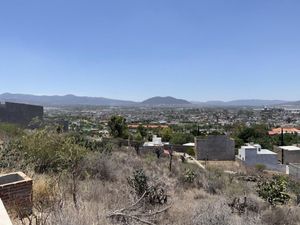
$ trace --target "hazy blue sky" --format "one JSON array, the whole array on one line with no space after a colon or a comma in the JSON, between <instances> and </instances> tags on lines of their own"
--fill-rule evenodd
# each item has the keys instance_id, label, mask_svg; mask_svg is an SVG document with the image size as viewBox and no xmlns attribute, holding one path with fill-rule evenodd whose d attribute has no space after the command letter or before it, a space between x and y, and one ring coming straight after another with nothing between
<instances>
[{"instance_id":1,"label":"hazy blue sky","mask_svg":"<svg viewBox=\"0 0 300 225\"><path fill-rule=\"evenodd\" d=\"M69 94L99 96L122 99L140 100L157 95L165 96L169 95L190 100L226 100L252 98L300 100L300 0L142 0L0 0L0 93L5 92L39 94Z\"/></svg>"}]
</instances>

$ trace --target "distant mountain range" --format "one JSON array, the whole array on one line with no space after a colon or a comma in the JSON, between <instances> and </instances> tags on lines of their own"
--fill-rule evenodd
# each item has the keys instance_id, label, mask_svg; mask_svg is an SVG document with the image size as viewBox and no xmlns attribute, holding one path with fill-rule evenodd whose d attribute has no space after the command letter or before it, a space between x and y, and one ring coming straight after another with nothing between
<instances>
[{"instance_id":1,"label":"distant mountain range","mask_svg":"<svg viewBox=\"0 0 300 225\"><path fill-rule=\"evenodd\" d=\"M36 95L3 93L5 94L0 94L0 101L2 102L6 101L11 102L15 102L48 106L70 106L83 105L106 106L201 106L205 107L222 106L220 107L241 106L239 107L248 106L259 107L264 106L283 105L300 106L300 101L295 102L291 102L280 100L265 100L255 99L227 101L218 101L196 102L190 102L186 100L182 99L178 99L170 96L164 97L156 97L150 98L142 102L138 102L123 100L119 100L100 97L91 97L70 95L58 96L59 95L49 96L44 95L40 96Z\"/></svg>"},{"instance_id":2,"label":"distant mountain range","mask_svg":"<svg viewBox=\"0 0 300 225\"><path fill-rule=\"evenodd\" d=\"M283 104L288 103L288 101L278 100L269 100L251 99L246 99L244 100L240 100L226 101L228 102L222 101L216 101L198 102L193 102L194 104L208 106L248 106L252 106L256 107L263 106L280 105Z\"/></svg>"},{"instance_id":3,"label":"distant mountain range","mask_svg":"<svg viewBox=\"0 0 300 225\"><path fill-rule=\"evenodd\" d=\"M111 99L100 97L84 97L72 95L56 96L58 95L50 96L42 96L22 94L17 94L5 93L0 95L0 101L6 101L23 103L40 105L47 106L61 106L84 105L92 105L99 106L103 105L112 106L124 106L137 104L136 102Z\"/></svg>"}]
</instances>

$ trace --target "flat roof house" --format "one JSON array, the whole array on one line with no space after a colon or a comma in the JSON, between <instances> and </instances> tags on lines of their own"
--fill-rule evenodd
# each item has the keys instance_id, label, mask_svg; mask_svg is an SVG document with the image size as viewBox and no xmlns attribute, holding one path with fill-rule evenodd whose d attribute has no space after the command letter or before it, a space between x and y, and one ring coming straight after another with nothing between
<instances>
[{"instance_id":1,"label":"flat roof house","mask_svg":"<svg viewBox=\"0 0 300 225\"><path fill-rule=\"evenodd\" d=\"M278 160L283 164L296 163L300 163L300 148L296 146L274 146L274 153L275 151L278 155Z\"/></svg>"},{"instance_id":2,"label":"flat roof house","mask_svg":"<svg viewBox=\"0 0 300 225\"><path fill-rule=\"evenodd\" d=\"M261 164L265 165L267 169L276 170L282 170L283 168L279 162L278 163L278 158L277 153L274 152L267 149L262 149L260 145L258 144L245 144L247 145L241 147L239 150L237 157L240 160L247 166L254 166L258 164Z\"/></svg>"},{"instance_id":3,"label":"flat roof house","mask_svg":"<svg viewBox=\"0 0 300 225\"><path fill-rule=\"evenodd\" d=\"M267 133L271 136L274 135L280 135L281 133L288 134L296 134L300 135L300 130L296 128L292 127L288 128L274 128Z\"/></svg>"},{"instance_id":4,"label":"flat roof house","mask_svg":"<svg viewBox=\"0 0 300 225\"><path fill-rule=\"evenodd\" d=\"M161 137L157 137L157 135L153 135L152 141L150 142L145 142L143 146L146 147L160 147L164 146L164 142L163 144L162 139Z\"/></svg>"}]
</instances>

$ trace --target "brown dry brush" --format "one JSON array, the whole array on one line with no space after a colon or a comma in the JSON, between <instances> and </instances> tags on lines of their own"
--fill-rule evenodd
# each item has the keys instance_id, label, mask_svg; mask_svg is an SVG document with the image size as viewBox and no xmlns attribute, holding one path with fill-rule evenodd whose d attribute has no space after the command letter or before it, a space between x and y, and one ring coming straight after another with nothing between
<instances>
[{"instance_id":1,"label":"brown dry brush","mask_svg":"<svg viewBox=\"0 0 300 225\"><path fill-rule=\"evenodd\" d=\"M125 224L130 224L130 221L135 221L143 224L152 225L156 225L153 221L157 215L165 213L165 212L171 208L171 204L161 209L153 211L148 211L148 212L143 209L142 203L145 198L147 194L147 192L145 192L136 202L131 205L121 209L115 210L111 212L108 213L107 216L109 218L115 219L116 221L121 222Z\"/></svg>"}]
</instances>

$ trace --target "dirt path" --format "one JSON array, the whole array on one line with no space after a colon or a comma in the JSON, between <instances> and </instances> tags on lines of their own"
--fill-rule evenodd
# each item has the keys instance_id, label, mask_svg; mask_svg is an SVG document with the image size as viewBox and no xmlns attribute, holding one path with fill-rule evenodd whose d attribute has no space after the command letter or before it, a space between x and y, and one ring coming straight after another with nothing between
<instances>
[{"instance_id":1,"label":"dirt path","mask_svg":"<svg viewBox=\"0 0 300 225\"><path fill-rule=\"evenodd\" d=\"M185 159L187 163L195 164L196 165L202 169L206 170L205 169L205 167L195 158L186 153L174 152L173 154L176 156L184 156L185 154Z\"/></svg>"}]
</instances>

